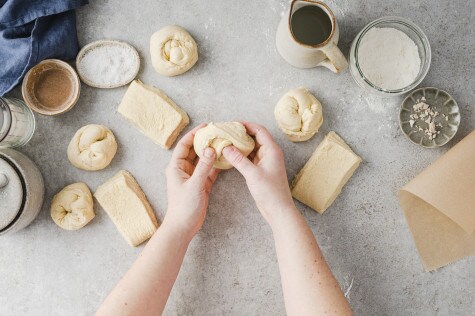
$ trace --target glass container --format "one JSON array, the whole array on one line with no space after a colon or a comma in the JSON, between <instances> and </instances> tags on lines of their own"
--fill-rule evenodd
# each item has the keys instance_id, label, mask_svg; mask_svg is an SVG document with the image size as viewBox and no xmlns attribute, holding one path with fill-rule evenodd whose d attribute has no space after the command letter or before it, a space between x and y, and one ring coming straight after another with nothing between
<instances>
[{"instance_id":1,"label":"glass container","mask_svg":"<svg viewBox=\"0 0 475 316\"><path fill-rule=\"evenodd\" d=\"M4 98L0 97L0 148L12 147L13 148L23 146L30 140L34 133L35 129L35 120L32 110L22 101L15 98Z\"/></svg>"},{"instance_id":2,"label":"glass container","mask_svg":"<svg viewBox=\"0 0 475 316\"><path fill-rule=\"evenodd\" d=\"M420 84L428 72L431 60L431 51L429 42L426 36L420 28L412 22L403 18L389 16L391 17L382 17L368 24L361 30L352 43L349 56L350 71L353 78L358 85L370 93L385 97L400 95L410 91ZM393 28L403 32L414 41L418 49L421 62L421 66L418 75L412 83L404 88L393 90L384 89L377 86L367 79L360 68L358 60L358 51L361 40L369 30L376 27L379 28Z\"/></svg>"}]
</instances>

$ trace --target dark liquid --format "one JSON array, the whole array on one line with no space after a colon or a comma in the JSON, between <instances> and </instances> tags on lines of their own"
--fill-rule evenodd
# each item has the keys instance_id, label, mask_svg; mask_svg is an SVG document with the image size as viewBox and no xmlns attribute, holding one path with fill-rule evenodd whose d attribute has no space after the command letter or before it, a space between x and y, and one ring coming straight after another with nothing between
<instances>
[{"instance_id":1,"label":"dark liquid","mask_svg":"<svg viewBox=\"0 0 475 316\"><path fill-rule=\"evenodd\" d=\"M303 44L310 45L315 45L323 43L324 41L328 39L332 31L332 24L330 19L326 12L321 8L317 6L304 6L293 13L291 19L291 27L292 33L296 40Z\"/></svg>"}]
</instances>

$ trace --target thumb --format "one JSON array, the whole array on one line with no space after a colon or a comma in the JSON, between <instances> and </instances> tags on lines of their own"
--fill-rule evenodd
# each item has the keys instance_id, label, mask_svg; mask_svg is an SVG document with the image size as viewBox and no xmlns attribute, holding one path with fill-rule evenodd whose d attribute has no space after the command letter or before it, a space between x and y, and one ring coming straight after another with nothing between
<instances>
[{"instance_id":1,"label":"thumb","mask_svg":"<svg viewBox=\"0 0 475 316\"><path fill-rule=\"evenodd\" d=\"M253 163L246 157L235 147L231 145L224 148L222 152L223 155L228 161L230 163L246 178L248 177L255 167Z\"/></svg>"},{"instance_id":2,"label":"thumb","mask_svg":"<svg viewBox=\"0 0 475 316\"><path fill-rule=\"evenodd\" d=\"M195 182L199 185L203 185L204 186L207 180L209 173L213 167L216 158L216 154L213 148L207 147L203 151L203 155L199 159L192 176L191 180Z\"/></svg>"}]
</instances>

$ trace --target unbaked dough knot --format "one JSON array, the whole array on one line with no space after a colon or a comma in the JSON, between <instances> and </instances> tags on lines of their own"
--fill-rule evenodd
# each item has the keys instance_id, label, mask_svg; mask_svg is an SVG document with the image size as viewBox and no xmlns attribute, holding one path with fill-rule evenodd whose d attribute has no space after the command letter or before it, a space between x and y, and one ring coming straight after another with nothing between
<instances>
[{"instance_id":1,"label":"unbaked dough knot","mask_svg":"<svg viewBox=\"0 0 475 316\"><path fill-rule=\"evenodd\" d=\"M208 147L212 147L215 151L218 158L222 157L222 152L224 148L234 144L229 140L221 137L217 137L209 140L207 145Z\"/></svg>"},{"instance_id":2,"label":"unbaked dough knot","mask_svg":"<svg viewBox=\"0 0 475 316\"><path fill-rule=\"evenodd\" d=\"M63 229L70 230L76 230L83 227L92 220L95 216L93 209L93 202L91 193L87 186L83 183L75 183L67 186L54 196L51 207L51 216L54 222Z\"/></svg>"},{"instance_id":3,"label":"unbaked dough knot","mask_svg":"<svg viewBox=\"0 0 475 316\"><path fill-rule=\"evenodd\" d=\"M117 144L114 136L110 130L106 126L92 124L83 127L76 132L68 147L68 157L71 163L76 167L85 170L99 170L108 166L115 155L117 150Z\"/></svg>"},{"instance_id":4,"label":"unbaked dough knot","mask_svg":"<svg viewBox=\"0 0 475 316\"><path fill-rule=\"evenodd\" d=\"M289 91L281 98L276 106L274 114L280 128L287 136L290 140L295 142L308 140L310 138L317 132L323 121L322 111L322 107L319 101L305 88L298 88Z\"/></svg>"},{"instance_id":5,"label":"unbaked dough knot","mask_svg":"<svg viewBox=\"0 0 475 316\"><path fill-rule=\"evenodd\" d=\"M255 147L255 141L247 134L245 126L238 122L223 122L221 123L211 123L196 132L194 140L194 149L198 156L202 157L203 149L206 147L210 147L215 150L217 157L214 167L221 169L229 169L233 167L222 154L224 148L231 145L235 146L245 156L249 155Z\"/></svg>"},{"instance_id":6,"label":"unbaked dough knot","mask_svg":"<svg viewBox=\"0 0 475 316\"><path fill-rule=\"evenodd\" d=\"M193 54L190 46L193 46L189 43L185 42L175 39L171 39L166 42L162 49L162 53L164 56L164 58L174 65L183 66L190 62Z\"/></svg>"},{"instance_id":7,"label":"unbaked dough knot","mask_svg":"<svg viewBox=\"0 0 475 316\"><path fill-rule=\"evenodd\" d=\"M161 29L152 35L150 42L150 49L153 66L158 73L167 76L173 76L181 74L187 71L195 64L198 59L198 52L196 43L189 33L184 29L178 26L168 26Z\"/></svg>"}]
</instances>

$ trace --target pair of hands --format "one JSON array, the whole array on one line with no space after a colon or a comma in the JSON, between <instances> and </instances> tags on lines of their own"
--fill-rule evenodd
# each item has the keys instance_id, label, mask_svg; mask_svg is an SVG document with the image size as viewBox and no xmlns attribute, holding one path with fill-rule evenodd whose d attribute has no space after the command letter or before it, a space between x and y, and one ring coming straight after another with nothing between
<instances>
[{"instance_id":1,"label":"pair of hands","mask_svg":"<svg viewBox=\"0 0 475 316\"><path fill-rule=\"evenodd\" d=\"M202 124L188 133L178 142L166 171L167 183L168 208L163 225L171 227L182 235L187 237L191 240L200 229L205 219L210 193L219 174L220 170L213 167L216 157L215 151L211 148L205 148L201 159L197 156L193 148L193 141L196 132L206 124ZM256 144L254 151L247 157L243 156L241 152L233 146L226 147L223 151L223 155L244 177L258 208L265 219L272 226L274 219L294 206L288 183L285 167L283 152L266 128L257 124L244 122L248 134L255 138Z\"/></svg>"}]
</instances>

